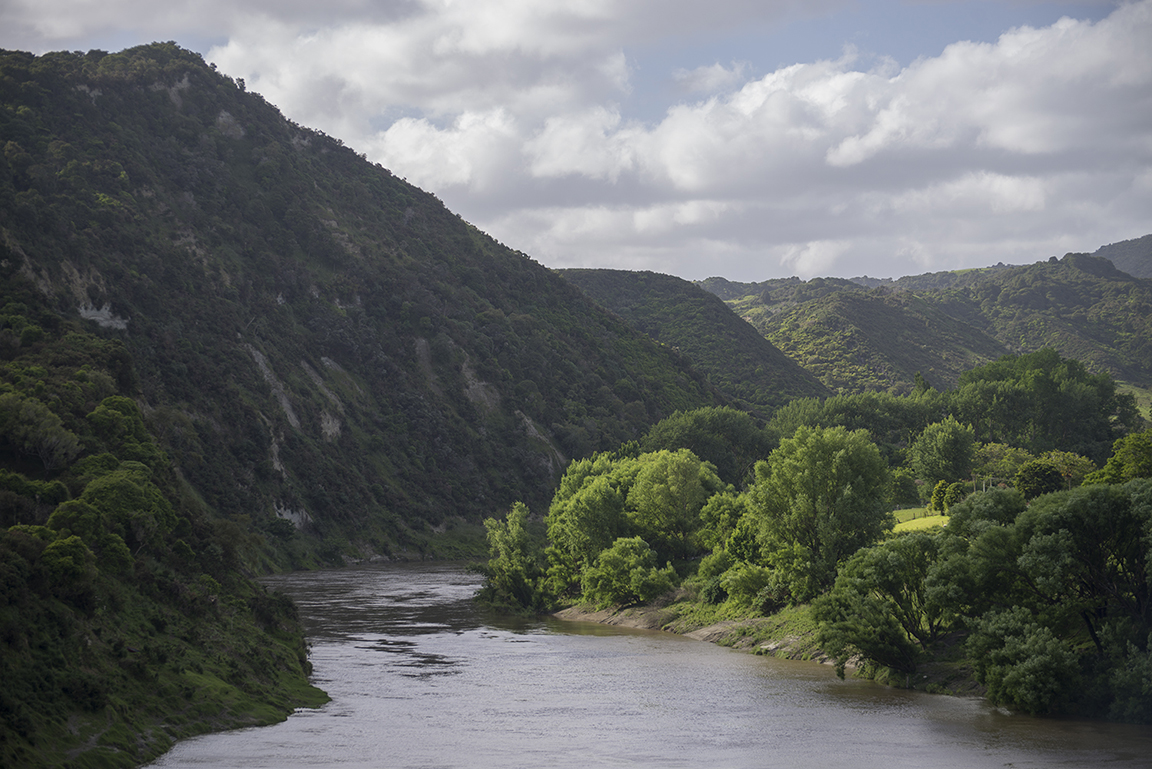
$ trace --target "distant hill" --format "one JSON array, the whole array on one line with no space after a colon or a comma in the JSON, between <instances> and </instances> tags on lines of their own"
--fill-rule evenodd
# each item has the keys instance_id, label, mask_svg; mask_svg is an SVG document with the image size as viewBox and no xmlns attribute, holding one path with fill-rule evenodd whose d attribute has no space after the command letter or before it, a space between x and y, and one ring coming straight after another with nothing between
<instances>
[{"instance_id":1,"label":"distant hill","mask_svg":"<svg viewBox=\"0 0 1152 769\"><path fill-rule=\"evenodd\" d=\"M954 386L963 372L1007 354L1007 347L985 333L946 314L938 306L911 293L896 293L883 288L870 291L842 290L768 315L758 316L755 322L769 340L804 366L832 390L839 392L877 391L904 394L912 390L917 372L931 384L941 389Z\"/></svg>"},{"instance_id":2,"label":"distant hill","mask_svg":"<svg viewBox=\"0 0 1152 769\"><path fill-rule=\"evenodd\" d=\"M1102 246L1092 255L1109 259L1119 269L1135 277L1144 278L1152 278L1152 234L1139 238Z\"/></svg>"},{"instance_id":3,"label":"distant hill","mask_svg":"<svg viewBox=\"0 0 1152 769\"><path fill-rule=\"evenodd\" d=\"M699 285L720 296L773 343L833 390L909 392L918 371L935 387L953 387L962 371L1010 352L1029 352L1049 347L1143 389L1152 385L1152 282L1130 276L1099 256L1073 254L1023 266L1006 266L909 277L878 283L872 289L858 282L835 279L789 280L742 284L710 278Z\"/></svg>"},{"instance_id":4,"label":"distant hill","mask_svg":"<svg viewBox=\"0 0 1152 769\"><path fill-rule=\"evenodd\" d=\"M594 300L653 338L680 351L735 403L767 415L793 398L826 396L830 392L813 376L761 336L716 297L690 282L677 277L650 272L586 269L559 270L566 279L578 286Z\"/></svg>"}]
</instances>

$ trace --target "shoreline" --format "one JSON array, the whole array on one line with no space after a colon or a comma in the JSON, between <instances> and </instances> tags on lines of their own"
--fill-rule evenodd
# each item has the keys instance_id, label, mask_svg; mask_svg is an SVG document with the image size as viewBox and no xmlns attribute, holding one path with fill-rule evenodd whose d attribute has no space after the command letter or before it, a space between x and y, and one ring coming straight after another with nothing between
<instances>
[{"instance_id":1,"label":"shoreline","mask_svg":"<svg viewBox=\"0 0 1152 769\"><path fill-rule=\"evenodd\" d=\"M708 624L693 621L677 609L684 604L673 603L602 609L586 605L569 606L551 615L559 619L666 632L755 654L835 666L835 662L816 643L816 630L805 607L781 610L773 615L722 620ZM887 686L947 696L984 698L987 690L973 679L971 668L957 654L962 647L962 637L957 635L942 641L937 653L924 661L911 677L864 676L855 660L845 663L846 675L862 677Z\"/></svg>"},{"instance_id":2,"label":"shoreline","mask_svg":"<svg viewBox=\"0 0 1152 769\"><path fill-rule=\"evenodd\" d=\"M834 665L835 661L816 646L813 632L798 632L778 615L721 621L706 625L698 625L680 619L680 614L667 606L647 605L618 608L598 609L585 605L574 605L553 613L556 618L569 621L579 621L672 633L688 638L746 651L759 655L769 655L784 659L808 661L824 665ZM856 665L848 662L845 669L856 670Z\"/></svg>"}]
</instances>

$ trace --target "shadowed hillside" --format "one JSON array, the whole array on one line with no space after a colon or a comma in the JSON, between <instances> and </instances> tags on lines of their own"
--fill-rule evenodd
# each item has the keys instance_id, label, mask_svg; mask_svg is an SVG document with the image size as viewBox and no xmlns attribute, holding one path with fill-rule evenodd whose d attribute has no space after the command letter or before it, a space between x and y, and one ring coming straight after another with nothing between
<instances>
[{"instance_id":1,"label":"shadowed hillside","mask_svg":"<svg viewBox=\"0 0 1152 769\"><path fill-rule=\"evenodd\" d=\"M68 318L84 317L93 333L120 340L133 359L143 413L178 469L211 508L253 532L272 558L301 559L316 548L330 561L349 547L365 553L420 547L428 535L458 520L476 521L519 500L543 505L568 460L639 437L648 426L676 410L724 402L715 389L676 355L597 307L572 285L524 255L502 246L446 209L437 198L402 181L329 137L293 124L265 101L173 44L155 44L117 54L4 54L0 62L0 129L7 140L0 176L0 263L33 281L51 308ZM289 520L304 534L285 545L271 535Z\"/></svg>"},{"instance_id":2,"label":"shadowed hillside","mask_svg":"<svg viewBox=\"0 0 1152 769\"><path fill-rule=\"evenodd\" d=\"M595 301L618 315L634 327L662 343L676 348L729 397L749 409L770 413L793 398L822 396L829 393L814 377L777 349L715 297L690 282L676 277L649 272L583 269L560 270L563 276L578 286Z\"/></svg>"}]
</instances>

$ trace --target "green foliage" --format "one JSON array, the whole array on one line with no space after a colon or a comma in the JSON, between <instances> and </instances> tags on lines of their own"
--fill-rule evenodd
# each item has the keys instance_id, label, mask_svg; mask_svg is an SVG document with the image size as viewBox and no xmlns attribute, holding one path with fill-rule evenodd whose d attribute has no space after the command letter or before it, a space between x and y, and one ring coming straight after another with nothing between
<instances>
[{"instance_id":1,"label":"green foliage","mask_svg":"<svg viewBox=\"0 0 1152 769\"><path fill-rule=\"evenodd\" d=\"M10 326L18 309L21 318L34 318L38 334L22 333L19 346L0 347L0 392L4 430L0 454L0 675L0 764L13 766L64 765L132 766L145 762L167 749L174 739L210 730L279 720L299 705L320 703L324 695L307 684L309 668L302 630L291 604L258 588L241 570L239 549L249 546L237 526L210 518L179 478L149 431L134 400L118 387L134 387L131 363L120 343L100 339L48 310L19 278L0 282L0 314ZM49 439L62 433L69 439L52 444Z\"/></svg>"},{"instance_id":2,"label":"green foliage","mask_svg":"<svg viewBox=\"0 0 1152 769\"><path fill-rule=\"evenodd\" d=\"M1106 483L1121 483L1140 478L1152 477L1152 430L1148 430L1134 434L1115 440L1111 454L1103 468L1087 475L1084 479L1085 484Z\"/></svg>"},{"instance_id":3,"label":"green foliage","mask_svg":"<svg viewBox=\"0 0 1152 769\"><path fill-rule=\"evenodd\" d=\"M519 611L541 612L548 607L548 600L542 589L545 574L542 549L532 539L527 529L528 509L523 503L515 503L503 522L490 518L484 522L491 557L484 568L485 581L477 597L486 603Z\"/></svg>"},{"instance_id":4,"label":"green foliage","mask_svg":"<svg viewBox=\"0 0 1152 769\"><path fill-rule=\"evenodd\" d=\"M984 483L985 487L999 483L1007 483L1012 481L1020 467L1027 462L1034 460L1036 457L1026 450L1001 443L984 443L976 448L974 459L973 475Z\"/></svg>"},{"instance_id":5,"label":"green foliage","mask_svg":"<svg viewBox=\"0 0 1152 769\"><path fill-rule=\"evenodd\" d=\"M833 589L814 603L813 614L820 622L820 640L840 664L858 653L872 666L908 675L946 634L967 633L965 656L992 701L1027 713L1091 715L1147 723L1152 714L1148 709L1150 636L1152 632L1152 540L1152 483L1142 480L1123 485L1098 485L1046 494L1026 507L1022 493L1004 488L975 494L954 506L947 526L937 534L912 533L863 550L843 565Z\"/></svg>"},{"instance_id":6,"label":"green foliage","mask_svg":"<svg viewBox=\"0 0 1152 769\"><path fill-rule=\"evenodd\" d=\"M951 396L954 412L959 419L972 425L978 441L1007 443L1037 453L1057 449L1098 458L1117 436L1136 427L1139 422L1132 397L1117 392L1115 383L1108 374L1091 374L1080 361L1063 358L1052 349L1043 349L1031 354L1004 357L994 363L963 373L957 389Z\"/></svg>"},{"instance_id":7,"label":"green foliage","mask_svg":"<svg viewBox=\"0 0 1152 769\"><path fill-rule=\"evenodd\" d=\"M1014 479L1014 485L1026 499L1031 499L1041 495L1061 490L1064 486L1063 476L1058 468L1051 462L1047 460L1032 460L1022 465L1017 472Z\"/></svg>"},{"instance_id":8,"label":"green foliage","mask_svg":"<svg viewBox=\"0 0 1152 769\"><path fill-rule=\"evenodd\" d=\"M938 512L945 512L945 498L951 485L947 480L939 480L932 488L931 496L928 504L927 509Z\"/></svg>"},{"instance_id":9,"label":"green foliage","mask_svg":"<svg viewBox=\"0 0 1152 769\"><path fill-rule=\"evenodd\" d=\"M851 282L809 281L815 292L777 291L761 298L760 306L774 312L759 314L753 311L760 308L752 305L743 313L774 345L803 366L834 392L853 393L864 391L911 393L918 373L940 386L953 383L962 371L1003 354L1003 344L969 324L957 323L941 306L908 293L893 293L884 288L868 290Z\"/></svg>"},{"instance_id":10,"label":"green foliage","mask_svg":"<svg viewBox=\"0 0 1152 769\"><path fill-rule=\"evenodd\" d=\"M943 509L947 513L953 506L962 501L967 496L970 491L970 485L965 483L957 482L948 485L941 501Z\"/></svg>"},{"instance_id":11,"label":"green foliage","mask_svg":"<svg viewBox=\"0 0 1152 769\"><path fill-rule=\"evenodd\" d=\"M619 538L610 547L599 554L594 564L585 570L582 577L583 597L585 601L603 607L648 602L671 589L675 579L675 573L670 566L661 569L657 568L656 554L641 537Z\"/></svg>"},{"instance_id":12,"label":"green foliage","mask_svg":"<svg viewBox=\"0 0 1152 769\"><path fill-rule=\"evenodd\" d=\"M950 416L945 420L928 425L909 447L909 462L919 478L931 482L942 480L952 482L970 477L974 458L975 445L974 432L970 426L960 424L954 417Z\"/></svg>"},{"instance_id":13,"label":"green foliage","mask_svg":"<svg viewBox=\"0 0 1152 769\"><path fill-rule=\"evenodd\" d=\"M732 551L731 540L739 523L747 514L747 496L730 490L712 495L699 512L700 528L697 535L701 548L725 548Z\"/></svg>"},{"instance_id":14,"label":"green foliage","mask_svg":"<svg viewBox=\"0 0 1152 769\"><path fill-rule=\"evenodd\" d=\"M844 564L831 591L813 602L813 615L820 623L819 640L837 661L838 674L843 675L844 665L853 655L860 654L874 666L887 668L904 675L914 672L917 660L956 620L949 603L936 601L940 594L929 591L926 579L939 551L938 535L913 531L860 551Z\"/></svg>"},{"instance_id":15,"label":"green foliage","mask_svg":"<svg viewBox=\"0 0 1152 769\"><path fill-rule=\"evenodd\" d=\"M0 445L7 445L23 453L37 457L41 460L46 471L54 470L72 460L80 451L79 438L63 426L62 420L44 404L34 398L25 398L14 392L0 393Z\"/></svg>"},{"instance_id":16,"label":"green foliage","mask_svg":"<svg viewBox=\"0 0 1152 769\"><path fill-rule=\"evenodd\" d=\"M1036 621L1027 607L1017 606L1007 610L992 612L976 621L974 631L968 643L968 653L974 663L976 676L987 688L989 698L1011 708L1032 714L1065 713L1080 685L1080 672L1077 655L1068 642L1057 637L1050 628Z\"/></svg>"},{"instance_id":17,"label":"green foliage","mask_svg":"<svg viewBox=\"0 0 1152 769\"><path fill-rule=\"evenodd\" d=\"M724 487L711 465L703 462L686 448L675 452L665 450L643 455L638 459L639 469L627 495L627 514L633 529L648 541L659 556L667 560L686 559L703 549L697 541L696 534L701 524L701 510L708 499Z\"/></svg>"},{"instance_id":18,"label":"green foliage","mask_svg":"<svg viewBox=\"0 0 1152 769\"><path fill-rule=\"evenodd\" d=\"M715 296L681 278L649 272L571 269L560 271L564 277L578 286L598 303L623 318L636 329L673 348L707 376L709 381L741 408L767 414L795 397L826 395L828 391L808 372L774 346ZM738 483L742 478L734 477L713 455L697 446L659 443L644 446L648 449L689 447L703 459L714 462L727 482ZM735 468L742 476L751 463Z\"/></svg>"},{"instance_id":19,"label":"green foliage","mask_svg":"<svg viewBox=\"0 0 1152 769\"><path fill-rule=\"evenodd\" d=\"M1070 489L1081 484L1087 477L1097 470L1096 464L1088 458L1072 452L1053 450L1042 454L1040 459L1048 462L1057 468L1064 480L1064 489Z\"/></svg>"},{"instance_id":20,"label":"green foliage","mask_svg":"<svg viewBox=\"0 0 1152 769\"><path fill-rule=\"evenodd\" d=\"M685 358L610 315L560 276L472 228L436 199L359 156L336 140L288 121L276 109L175 44L159 44L106 53L0 54L0 229L0 358L8 362L0 392L41 404L60 419L62 430L40 413L19 422L41 428L34 451L16 450L43 459L48 474L68 463L70 433L89 452L107 451L158 469L172 461L208 509L244 528L245 557L262 566L306 567L349 551L434 550L444 518L458 515L474 523L518 500L543 509L568 461L632 441L665 416L727 401ZM15 519L43 521L34 500L13 502ZM277 534L277 507L302 524L290 538ZM41 397L41 381L59 400Z\"/></svg>"},{"instance_id":21,"label":"green foliage","mask_svg":"<svg viewBox=\"0 0 1152 769\"><path fill-rule=\"evenodd\" d=\"M718 279L702 282L703 287L716 293L783 351L818 376L829 387L845 392L875 391L916 392L918 373L938 389L956 387L964 371L995 361L1010 350L1036 351L1048 348L1085 363L1093 370L1145 387L1152 378L1152 355L1149 351L1152 293L1149 283L1119 271L1103 258L1071 253L1054 262L906 277L868 290L858 283L817 279L805 283L794 279L756 284L736 284ZM984 431L1000 422L998 418L983 426L964 413L956 417L975 426L978 440L1016 443L1027 433L1008 434L1008 430L1034 416L1011 412L1022 404L1011 386L970 394L987 406L999 405L1004 419L999 439ZM1063 448L1103 461L1097 435L1068 432ZM1117 403L1115 413L1127 430L1135 429L1129 404ZM1035 453L1051 448L1040 434L1041 443L1025 446ZM1094 405L1108 407L1106 398Z\"/></svg>"},{"instance_id":22,"label":"green foliage","mask_svg":"<svg viewBox=\"0 0 1152 769\"><path fill-rule=\"evenodd\" d=\"M593 459L579 460L572 463L562 479L546 518L549 546L547 550L549 590L559 596L570 595L580 582L581 573L626 530L628 524L624 511L625 492L620 489L621 477L627 474L629 462L623 462L620 468L606 455L600 455Z\"/></svg>"},{"instance_id":23,"label":"green foliage","mask_svg":"<svg viewBox=\"0 0 1152 769\"><path fill-rule=\"evenodd\" d=\"M713 465L717 474L725 483L739 485L748 477L755 462L767 456L779 443L774 431L766 429L747 413L728 407L707 407L690 411L679 411L659 422L650 429L641 441L642 450L649 453L661 450L689 449L700 459Z\"/></svg>"},{"instance_id":24,"label":"green foliage","mask_svg":"<svg viewBox=\"0 0 1152 769\"><path fill-rule=\"evenodd\" d=\"M807 601L832 585L838 564L861 548L877 541L895 525L888 506L889 486L887 465L865 431L852 432L839 428L800 428L792 438L784 439L767 460L756 465L756 482L750 489L750 510L759 523L759 538L770 559L788 574L786 580L796 601Z\"/></svg>"},{"instance_id":25,"label":"green foliage","mask_svg":"<svg viewBox=\"0 0 1152 769\"><path fill-rule=\"evenodd\" d=\"M740 562L735 564L724 573L719 581L726 595L737 605L759 614L776 609L786 604L789 595L788 586L781 583L780 573L776 570L746 562Z\"/></svg>"},{"instance_id":26,"label":"green foliage","mask_svg":"<svg viewBox=\"0 0 1152 769\"><path fill-rule=\"evenodd\" d=\"M720 481L711 465L700 460L686 448L674 452L665 450L635 456L604 454L571 463L554 497L546 520L548 535L548 589L557 596L573 596L581 588L582 574L594 563L599 554L619 538L639 536L653 549L659 561L681 560L699 555L720 535L713 529L697 537L703 524L719 525L724 523L702 517L702 510L710 497L727 489Z\"/></svg>"}]
</instances>

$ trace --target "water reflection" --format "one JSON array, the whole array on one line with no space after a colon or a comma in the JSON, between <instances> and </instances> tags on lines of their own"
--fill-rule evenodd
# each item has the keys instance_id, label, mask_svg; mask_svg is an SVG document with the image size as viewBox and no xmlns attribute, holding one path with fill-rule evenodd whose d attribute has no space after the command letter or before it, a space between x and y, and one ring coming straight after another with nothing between
<instances>
[{"instance_id":1,"label":"water reflection","mask_svg":"<svg viewBox=\"0 0 1152 769\"><path fill-rule=\"evenodd\" d=\"M479 612L470 600L479 579L450 564L379 566L280 576L270 581L298 601L312 641L316 683L330 693L333 702L315 711L301 711L280 725L199 738L181 743L155 766L310 767L337 765L352 767L758 767L1016 767L1149 766L1152 743L1146 728L1077 722L1055 722L1010 716L980 701L917 694L858 681L839 681L829 667L758 657L667 634L550 619L535 622Z\"/></svg>"}]
</instances>

